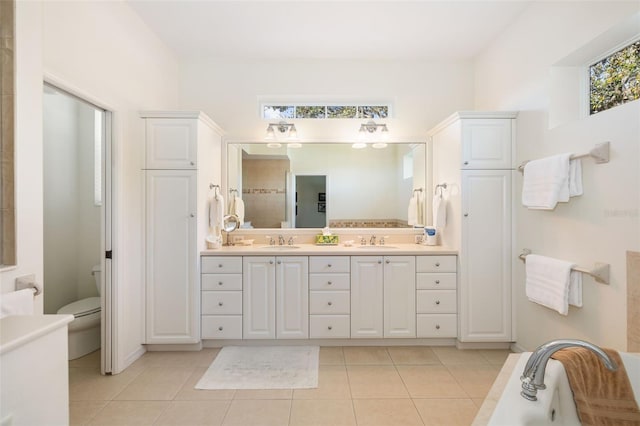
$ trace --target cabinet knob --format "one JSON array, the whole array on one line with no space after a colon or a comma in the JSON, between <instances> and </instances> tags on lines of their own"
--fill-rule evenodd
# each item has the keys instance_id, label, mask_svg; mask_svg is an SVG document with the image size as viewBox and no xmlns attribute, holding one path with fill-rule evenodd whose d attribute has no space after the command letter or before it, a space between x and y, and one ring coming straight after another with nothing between
<instances>
[{"instance_id":1,"label":"cabinet knob","mask_svg":"<svg viewBox=\"0 0 640 426\"><path fill-rule=\"evenodd\" d=\"M281 261L277 261L277 264L281 264L282 262Z\"/></svg>"},{"instance_id":2,"label":"cabinet knob","mask_svg":"<svg viewBox=\"0 0 640 426\"><path fill-rule=\"evenodd\" d=\"M438 324L434 327L439 330L440 329L440 325Z\"/></svg>"},{"instance_id":3,"label":"cabinet knob","mask_svg":"<svg viewBox=\"0 0 640 426\"><path fill-rule=\"evenodd\" d=\"M390 263L390 260L386 260L385 263L388 264Z\"/></svg>"},{"instance_id":4,"label":"cabinet knob","mask_svg":"<svg viewBox=\"0 0 640 426\"><path fill-rule=\"evenodd\" d=\"M434 303L437 305L441 304L440 303L440 301L438 300Z\"/></svg>"},{"instance_id":5,"label":"cabinet knob","mask_svg":"<svg viewBox=\"0 0 640 426\"><path fill-rule=\"evenodd\" d=\"M440 265L439 261L438 263L437 261L435 264L436 267L439 267Z\"/></svg>"},{"instance_id":6,"label":"cabinet knob","mask_svg":"<svg viewBox=\"0 0 640 426\"><path fill-rule=\"evenodd\" d=\"M332 306L332 302L330 300L328 303L328 306Z\"/></svg>"},{"instance_id":7,"label":"cabinet knob","mask_svg":"<svg viewBox=\"0 0 640 426\"><path fill-rule=\"evenodd\" d=\"M219 331L223 331L223 327L221 326L219 326L218 329Z\"/></svg>"},{"instance_id":8,"label":"cabinet knob","mask_svg":"<svg viewBox=\"0 0 640 426\"><path fill-rule=\"evenodd\" d=\"M223 306L223 302L219 302L218 304L219 306Z\"/></svg>"},{"instance_id":9,"label":"cabinet knob","mask_svg":"<svg viewBox=\"0 0 640 426\"><path fill-rule=\"evenodd\" d=\"M219 264L218 267L221 268L223 267L223 264Z\"/></svg>"},{"instance_id":10,"label":"cabinet knob","mask_svg":"<svg viewBox=\"0 0 640 426\"><path fill-rule=\"evenodd\" d=\"M330 268L332 267L332 264L328 264L327 267Z\"/></svg>"},{"instance_id":11,"label":"cabinet knob","mask_svg":"<svg viewBox=\"0 0 640 426\"><path fill-rule=\"evenodd\" d=\"M468 165L470 163L468 161L464 161L463 163L464 165Z\"/></svg>"},{"instance_id":12,"label":"cabinet knob","mask_svg":"<svg viewBox=\"0 0 640 426\"><path fill-rule=\"evenodd\" d=\"M332 330L332 326L328 326L327 328L328 330Z\"/></svg>"},{"instance_id":13,"label":"cabinet knob","mask_svg":"<svg viewBox=\"0 0 640 426\"><path fill-rule=\"evenodd\" d=\"M192 218L196 217L195 216L195 214L191 213L190 216Z\"/></svg>"},{"instance_id":14,"label":"cabinet knob","mask_svg":"<svg viewBox=\"0 0 640 426\"><path fill-rule=\"evenodd\" d=\"M332 285L332 281L328 281L327 283L328 285Z\"/></svg>"},{"instance_id":15,"label":"cabinet knob","mask_svg":"<svg viewBox=\"0 0 640 426\"><path fill-rule=\"evenodd\" d=\"M223 285L223 282L219 281L221 282L218 282L218 285L221 286Z\"/></svg>"},{"instance_id":16,"label":"cabinet knob","mask_svg":"<svg viewBox=\"0 0 640 426\"><path fill-rule=\"evenodd\" d=\"M274 262L275 261L271 260L270 259L269 264L274 264Z\"/></svg>"},{"instance_id":17,"label":"cabinet knob","mask_svg":"<svg viewBox=\"0 0 640 426\"><path fill-rule=\"evenodd\" d=\"M380 264L383 262L380 260L379 259L377 263Z\"/></svg>"},{"instance_id":18,"label":"cabinet knob","mask_svg":"<svg viewBox=\"0 0 640 426\"><path fill-rule=\"evenodd\" d=\"M440 284L440 280L435 280L435 284L437 285Z\"/></svg>"},{"instance_id":19,"label":"cabinet knob","mask_svg":"<svg viewBox=\"0 0 640 426\"><path fill-rule=\"evenodd\" d=\"M190 165L194 166L192 165L195 165L195 162L192 161L191 160Z\"/></svg>"},{"instance_id":20,"label":"cabinet knob","mask_svg":"<svg viewBox=\"0 0 640 426\"><path fill-rule=\"evenodd\" d=\"M468 213L464 213L463 215L464 217L468 217L470 215Z\"/></svg>"}]
</instances>

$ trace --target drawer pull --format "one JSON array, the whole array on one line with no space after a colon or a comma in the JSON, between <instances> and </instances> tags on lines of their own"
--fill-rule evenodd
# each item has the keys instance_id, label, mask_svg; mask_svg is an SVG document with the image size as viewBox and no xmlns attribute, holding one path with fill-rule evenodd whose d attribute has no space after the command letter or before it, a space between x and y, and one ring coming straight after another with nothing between
<instances>
[{"instance_id":1,"label":"drawer pull","mask_svg":"<svg viewBox=\"0 0 640 426\"><path fill-rule=\"evenodd\" d=\"M282 262L281 261L277 261L277 264L281 264Z\"/></svg>"},{"instance_id":2,"label":"drawer pull","mask_svg":"<svg viewBox=\"0 0 640 426\"><path fill-rule=\"evenodd\" d=\"M193 166L195 165L195 162L191 161L190 160L190 165Z\"/></svg>"},{"instance_id":3,"label":"drawer pull","mask_svg":"<svg viewBox=\"0 0 640 426\"><path fill-rule=\"evenodd\" d=\"M380 260L379 259L377 263L380 264L383 262Z\"/></svg>"},{"instance_id":4,"label":"drawer pull","mask_svg":"<svg viewBox=\"0 0 640 426\"><path fill-rule=\"evenodd\" d=\"M390 263L390 260L387 260L385 261L387 265L388 264Z\"/></svg>"},{"instance_id":5,"label":"drawer pull","mask_svg":"<svg viewBox=\"0 0 640 426\"><path fill-rule=\"evenodd\" d=\"M269 264L274 264L274 262L275 261L271 260L270 259Z\"/></svg>"},{"instance_id":6,"label":"drawer pull","mask_svg":"<svg viewBox=\"0 0 640 426\"><path fill-rule=\"evenodd\" d=\"M435 284L437 285L440 284L440 280L435 280Z\"/></svg>"},{"instance_id":7,"label":"drawer pull","mask_svg":"<svg viewBox=\"0 0 640 426\"><path fill-rule=\"evenodd\" d=\"M218 329L219 331L223 331L223 326L219 326Z\"/></svg>"},{"instance_id":8,"label":"drawer pull","mask_svg":"<svg viewBox=\"0 0 640 426\"><path fill-rule=\"evenodd\" d=\"M330 268L332 267L332 264L328 264L327 267Z\"/></svg>"},{"instance_id":9,"label":"drawer pull","mask_svg":"<svg viewBox=\"0 0 640 426\"><path fill-rule=\"evenodd\" d=\"M217 283L219 284L217 285L222 286L223 284L223 282L221 281Z\"/></svg>"},{"instance_id":10,"label":"drawer pull","mask_svg":"<svg viewBox=\"0 0 640 426\"><path fill-rule=\"evenodd\" d=\"M219 302L218 304L219 306L223 306L223 302Z\"/></svg>"},{"instance_id":11,"label":"drawer pull","mask_svg":"<svg viewBox=\"0 0 640 426\"><path fill-rule=\"evenodd\" d=\"M470 163L468 161L464 161L463 163L464 165L468 165Z\"/></svg>"},{"instance_id":12,"label":"drawer pull","mask_svg":"<svg viewBox=\"0 0 640 426\"><path fill-rule=\"evenodd\" d=\"M438 263L437 261L435 264L436 267L439 267L440 265L439 261Z\"/></svg>"},{"instance_id":13,"label":"drawer pull","mask_svg":"<svg viewBox=\"0 0 640 426\"><path fill-rule=\"evenodd\" d=\"M219 264L218 267L221 268L223 267L223 264Z\"/></svg>"},{"instance_id":14,"label":"drawer pull","mask_svg":"<svg viewBox=\"0 0 640 426\"><path fill-rule=\"evenodd\" d=\"M332 326L328 326L327 328L328 330L332 330Z\"/></svg>"},{"instance_id":15,"label":"drawer pull","mask_svg":"<svg viewBox=\"0 0 640 426\"><path fill-rule=\"evenodd\" d=\"M328 306L332 306L332 302L330 300L328 303Z\"/></svg>"},{"instance_id":16,"label":"drawer pull","mask_svg":"<svg viewBox=\"0 0 640 426\"><path fill-rule=\"evenodd\" d=\"M441 304L440 303L440 301L438 300L434 303L437 305Z\"/></svg>"},{"instance_id":17,"label":"drawer pull","mask_svg":"<svg viewBox=\"0 0 640 426\"><path fill-rule=\"evenodd\" d=\"M440 329L440 325L438 324L434 327L439 330Z\"/></svg>"},{"instance_id":18,"label":"drawer pull","mask_svg":"<svg viewBox=\"0 0 640 426\"><path fill-rule=\"evenodd\" d=\"M327 283L328 285L332 285L332 281L328 281Z\"/></svg>"}]
</instances>

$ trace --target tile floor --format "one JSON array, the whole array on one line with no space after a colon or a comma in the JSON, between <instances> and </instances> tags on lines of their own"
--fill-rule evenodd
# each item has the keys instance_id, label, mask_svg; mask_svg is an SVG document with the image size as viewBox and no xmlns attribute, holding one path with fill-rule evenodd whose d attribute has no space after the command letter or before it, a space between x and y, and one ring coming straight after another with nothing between
<instances>
[{"instance_id":1,"label":"tile floor","mask_svg":"<svg viewBox=\"0 0 640 426\"><path fill-rule=\"evenodd\" d=\"M505 350L458 350L452 347L322 347L320 351L319 385L317 389L293 390L195 390L194 386L218 353L218 349L204 349L199 352L148 352L120 375L102 377L99 373L99 351L70 362L70 409L72 425L236 425L240 426L267 425L364 425L379 426L430 425L470 425L509 352Z\"/></svg>"}]
</instances>

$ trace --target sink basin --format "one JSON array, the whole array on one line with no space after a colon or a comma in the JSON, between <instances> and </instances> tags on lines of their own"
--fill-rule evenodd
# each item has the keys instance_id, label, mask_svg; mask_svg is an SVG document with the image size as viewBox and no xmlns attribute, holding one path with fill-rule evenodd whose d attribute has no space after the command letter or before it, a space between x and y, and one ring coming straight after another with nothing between
<instances>
[{"instance_id":1,"label":"sink basin","mask_svg":"<svg viewBox=\"0 0 640 426\"><path fill-rule=\"evenodd\" d=\"M356 246L360 249L379 250L392 249L396 249L398 248L394 246L382 245L359 245L361 246Z\"/></svg>"},{"instance_id":2,"label":"sink basin","mask_svg":"<svg viewBox=\"0 0 640 426\"><path fill-rule=\"evenodd\" d=\"M278 246L280 245L275 245L273 246L266 246L262 248L273 250L282 250L299 249L300 247L301 246L287 245Z\"/></svg>"}]
</instances>

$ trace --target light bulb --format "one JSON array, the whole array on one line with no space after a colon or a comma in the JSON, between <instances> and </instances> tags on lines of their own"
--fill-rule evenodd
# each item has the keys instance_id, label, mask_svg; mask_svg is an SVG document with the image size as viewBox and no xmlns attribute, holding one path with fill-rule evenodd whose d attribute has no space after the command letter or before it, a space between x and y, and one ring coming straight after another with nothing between
<instances>
[{"instance_id":1,"label":"light bulb","mask_svg":"<svg viewBox=\"0 0 640 426\"><path fill-rule=\"evenodd\" d=\"M352 144L352 148L357 149L361 149L366 147L366 143L362 142L359 142Z\"/></svg>"},{"instance_id":2,"label":"light bulb","mask_svg":"<svg viewBox=\"0 0 640 426\"><path fill-rule=\"evenodd\" d=\"M282 145L280 143L274 142L276 143L268 143L267 146L269 148L280 148Z\"/></svg>"},{"instance_id":3,"label":"light bulb","mask_svg":"<svg viewBox=\"0 0 640 426\"><path fill-rule=\"evenodd\" d=\"M372 147L376 149L380 149L385 148L387 147L387 143L381 142L377 142L373 144L372 143Z\"/></svg>"},{"instance_id":4,"label":"light bulb","mask_svg":"<svg viewBox=\"0 0 640 426\"><path fill-rule=\"evenodd\" d=\"M267 129L266 134L264 139L267 140L274 140L275 138L275 132L272 125L269 125Z\"/></svg>"},{"instance_id":5,"label":"light bulb","mask_svg":"<svg viewBox=\"0 0 640 426\"><path fill-rule=\"evenodd\" d=\"M298 139L297 135L297 131L295 127L296 126L292 124L290 127L289 132L287 139L290 140L296 140Z\"/></svg>"}]
</instances>

